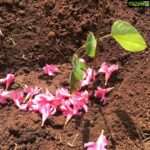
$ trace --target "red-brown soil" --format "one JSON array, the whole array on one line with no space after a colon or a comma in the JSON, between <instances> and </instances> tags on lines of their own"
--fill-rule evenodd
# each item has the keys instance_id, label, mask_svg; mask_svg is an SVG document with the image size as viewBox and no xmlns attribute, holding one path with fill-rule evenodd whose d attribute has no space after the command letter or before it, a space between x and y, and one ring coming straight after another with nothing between
<instances>
[{"instance_id":1,"label":"red-brown soil","mask_svg":"<svg viewBox=\"0 0 150 150\"><path fill-rule=\"evenodd\" d=\"M109 81L108 88L113 86L116 88L108 95L109 99L108 105L101 107L99 103L94 100L87 113L80 117L75 117L69 122L67 126L63 126L65 119L63 116L53 116L48 119L43 127L41 127L41 117L38 113L25 112L19 111L12 102L4 106L0 105L0 150L79 150L83 150L83 144L89 141L95 141L98 137L102 129L105 130L105 134L110 137L108 149L117 150L146 150L150 149L150 140L146 140L150 135L150 55L149 47L144 52L136 53L130 53L125 51L112 39L108 39L100 45L96 64L98 68L103 61L110 63L117 63L120 67L119 71L113 75ZM80 47L86 38L89 30L97 34L98 0L35 0L0 0L0 28L5 37L0 37L0 77L4 76L8 73L14 73L16 77L15 83L10 87L13 89L18 89L25 84L32 86L36 85L44 89L48 88L53 94L58 86L68 86L68 79L71 68L70 61L72 56L76 49ZM126 20L133 24L142 34L148 43L150 40L150 9L138 8L128 8L126 1L114 0L107 2L104 23L101 32L101 36L109 33L113 22L118 19ZM42 68L46 63L51 64L57 64L62 72L52 78L43 75ZM79 135L73 148L67 145L67 142L72 142L78 132ZM14 40L16 44L15 46L10 38Z\"/></svg>"}]
</instances>

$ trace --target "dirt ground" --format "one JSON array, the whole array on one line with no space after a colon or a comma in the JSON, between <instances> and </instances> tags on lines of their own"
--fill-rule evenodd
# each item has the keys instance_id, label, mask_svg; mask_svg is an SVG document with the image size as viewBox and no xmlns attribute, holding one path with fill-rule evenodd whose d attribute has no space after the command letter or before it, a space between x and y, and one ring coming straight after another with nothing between
<instances>
[{"instance_id":1,"label":"dirt ground","mask_svg":"<svg viewBox=\"0 0 150 150\"><path fill-rule=\"evenodd\" d=\"M138 53L130 53L123 50L114 40L109 38L100 44L100 48L96 62L97 68L103 62L119 64L120 70L113 75L109 82L108 87L114 86L116 88L108 95L109 99L108 105L100 107L99 102L93 102L89 107L89 111L80 117L75 117L69 122L67 126L63 126L65 119L63 116L53 116L48 119L43 127L41 127L41 117L38 113L23 112L16 108L11 102L5 105L0 105L0 150L83 150L83 144L97 139L102 130L105 130L105 134L110 138L109 142L108 149L113 150L150 150L150 140L146 140L150 135L150 50L148 47L145 51ZM98 4L98 0L9 0L0 0L0 27L5 37L0 37L0 78L4 76L8 73L15 73L15 83L10 87L13 89L18 89L25 84L32 86L36 85L44 89L48 88L53 94L58 86L68 86L68 79L71 68L70 61L74 52L83 44L89 31L97 33ZM120 19L127 21L134 25L141 33L144 37L148 45L150 40L150 9L138 8L127 8L127 1L119 0L107 1L103 27L102 26L101 35L109 34L112 25L115 20ZM57 64L59 68L62 72L57 75L53 78L43 75L42 68L46 64ZM76 135L79 134L75 143L75 147L68 146L67 142L72 142Z\"/></svg>"}]
</instances>

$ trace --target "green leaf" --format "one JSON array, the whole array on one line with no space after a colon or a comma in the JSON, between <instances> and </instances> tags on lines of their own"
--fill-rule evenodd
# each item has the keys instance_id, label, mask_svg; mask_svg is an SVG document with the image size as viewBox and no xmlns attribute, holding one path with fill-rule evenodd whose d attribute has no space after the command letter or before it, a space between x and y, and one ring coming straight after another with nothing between
<instances>
[{"instance_id":1,"label":"green leaf","mask_svg":"<svg viewBox=\"0 0 150 150\"><path fill-rule=\"evenodd\" d=\"M71 90L70 88L71 92L72 93L78 90L79 86L80 86L80 82L79 81L76 77L74 73L75 72L72 72L70 78L70 86Z\"/></svg>"},{"instance_id":2,"label":"green leaf","mask_svg":"<svg viewBox=\"0 0 150 150\"><path fill-rule=\"evenodd\" d=\"M75 75L77 79L82 79L83 77L83 71L81 69L80 62L78 56L75 54L73 57L73 69L74 75Z\"/></svg>"},{"instance_id":3,"label":"green leaf","mask_svg":"<svg viewBox=\"0 0 150 150\"><path fill-rule=\"evenodd\" d=\"M129 23L122 20L117 20L119 21L115 21L112 27L111 32L112 35L115 40L126 50L131 52L135 52L144 50L147 46L145 41L141 35L140 34L135 27L134 27Z\"/></svg>"},{"instance_id":4,"label":"green leaf","mask_svg":"<svg viewBox=\"0 0 150 150\"><path fill-rule=\"evenodd\" d=\"M85 42L86 52L89 57L94 57L96 52L96 48L97 42L95 37L93 33L91 32L90 32L87 37L86 44Z\"/></svg>"},{"instance_id":5,"label":"green leaf","mask_svg":"<svg viewBox=\"0 0 150 150\"><path fill-rule=\"evenodd\" d=\"M80 61L80 67L82 70L86 70L87 68L87 67L84 63Z\"/></svg>"}]
</instances>

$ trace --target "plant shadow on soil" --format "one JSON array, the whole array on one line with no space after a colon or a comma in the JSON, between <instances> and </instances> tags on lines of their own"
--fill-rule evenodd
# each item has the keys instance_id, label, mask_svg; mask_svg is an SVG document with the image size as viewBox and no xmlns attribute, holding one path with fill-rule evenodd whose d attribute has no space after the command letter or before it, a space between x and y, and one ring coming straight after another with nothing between
<instances>
[{"instance_id":1,"label":"plant shadow on soil","mask_svg":"<svg viewBox=\"0 0 150 150\"><path fill-rule=\"evenodd\" d=\"M135 124L133 120L127 112L123 110L119 109L118 108L115 112L118 117L122 123L126 130L128 135L133 142L134 142L137 147L139 147L136 142L136 140L138 140L140 144L140 148L141 150L145 150L145 148L142 141L144 137L143 133L144 135L144 133L140 127L139 129L139 126Z\"/></svg>"},{"instance_id":2,"label":"plant shadow on soil","mask_svg":"<svg viewBox=\"0 0 150 150\"><path fill-rule=\"evenodd\" d=\"M90 121L89 120L85 120L84 125L82 132L83 138L83 143L87 143L89 141L89 137L90 129L89 130L90 126Z\"/></svg>"},{"instance_id":3,"label":"plant shadow on soil","mask_svg":"<svg viewBox=\"0 0 150 150\"><path fill-rule=\"evenodd\" d=\"M116 115L118 116L126 130L127 130L129 137L133 140L135 140L139 138L139 136L137 130L136 125L133 121L132 119L126 111L118 109L118 110L115 111ZM127 121L128 119L128 123Z\"/></svg>"}]
</instances>

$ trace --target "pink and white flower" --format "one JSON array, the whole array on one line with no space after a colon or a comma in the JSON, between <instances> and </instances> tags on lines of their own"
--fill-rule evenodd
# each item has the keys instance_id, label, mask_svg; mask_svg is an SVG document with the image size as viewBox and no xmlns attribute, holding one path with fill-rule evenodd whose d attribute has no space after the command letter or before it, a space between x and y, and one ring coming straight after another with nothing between
<instances>
[{"instance_id":1,"label":"pink and white flower","mask_svg":"<svg viewBox=\"0 0 150 150\"><path fill-rule=\"evenodd\" d=\"M48 76L53 76L55 72L59 72L59 70L57 66L55 65L50 65L46 64L46 65L43 69L44 73L50 75Z\"/></svg>"},{"instance_id":2,"label":"pink and white flower","mask_svg":"<svg viewBox=\"0 0 150 150\"><path fill-rule=\"evenodd\" d=\"M69 101L63 101L63 103L60 107L61 111L62 111L64 116L67 116L65 124L66 125L72 117L73 116L78 114L74 112L72 107L71 106Z\"/></svg>"},{"instance_id":3,"label":"pink and white flower","mask_svg":"<svg viewBox=\"0 0 150 150\"><path fill-rule=\"evenodd\" d=\"M97 87L97 91L96 89L95 92L94 96L101 99L99 100L102 101L104 104L108 98L106 98L106 94L112 90L113 89L115 88L111 87L113 88L102 89L101 87Z\"/></svg>"},{"instance_id":4,"label":"pink and white flower","mask_svg":"<svg viewBox=\"0 0 150 150\"><path fill-rule=\"evenodd\" d=\"M7 98L8 92L3 90L4 89L0 89L0 103L2 104L6 104L7 102Z\"/></svg>"},{"instance_id":5,"label":"pink and white flower","mask_svg":"<svg viewBox=\"0 0 150 150\"><path fill-rule=\"evenodd\" d=\"M117 65L109 65L104 62L101 66L99 70L98 69L98 73L104 73L105 75L105 85L107 85L107 83L110 77L113 72L118 70L119 68L119 66Z\"/></svg>"},{"instance_id":6,"label":"pink and white flower","mask_svg":"<svg viewBox=\"0 0 150 150\"><path fill-rule=\"evenodd\" d=\"M20 109L20 104L24 99L23 92L21 91L10 91L9 96L13 101L17 107L18 106Z\"/></svg>"},{"instance_id":7,"label":"pink and white flower","mask_svg":"<svg viewBox=\"0 0 150 150\"><path fill-rule=\"evenodd\" d=\"M85 148L87 148L87 150L106 150L106 147L108 143L108 141L106 137L103 133L105 132L102 130L101 134L96 142L92 142L86 143L84 145Z\"/></svg>"},{"instance_id":8,"label":"pink and white flower","mask_svg":"<svg viewBox=\"0 0 150 150\"><path fill-rule=\"evenodd\" d=\"M27 111L28 107L28 103L23 103L22 105L21 103L19 109L23 111Z\"/></svg>"},{"instance_id":9,"label":"pink and white flower","mask_svg":"<svg viewBox=\"0 0 150 150\"><path fill-rule=\"evenodd\" d=\"M27 87L29 86L25 85L24 90L25 93L27 93L26 99L29 99L27 98L32 99L33 96L38 94L41 90L41 89L36 86L37 87L31 88L33 87Z\"/></svg>"},{"instance_id":10,"label":"pink and white flower","mask_svg":"<svg viewBox=\"0 0 150 150\"><path fill-rule=\"evenodd\" d=\"M73 109L76 114L79 110L84 109L85 112L89 111L88 110L87 104L89 103L89 96L87 91L83 91L85 92L78 92L74 95L70 97L70 101L73 106Z\"/></svg>"},{"instance_id":11,"label":"pink and white flower","mask_svg":"<svg viewBox=\"0 0 150 150\"><path fill-rule=\"evenodd\" d=\"M80 86L83 87L89 85L90 81L95 79L96 75L95 71L93 72L94 71L90 68L89 68L84 72L84 76L82 80L80 80Z\"/></svg>"},{"instance_id":12,"label":"pink and white flower","mask_svg":"<svg viewBox=\"0 0 150 150\"><path fill-rule=\"evenodd\" d=\"M35 96L33 100L32 98L31 102L30 100L28 104L29 110L35 111L39 112L42 116L42 125L43 127L44 123L48 117L56 113L56 106L54 104L55 98L52 94L48 93L44 94L40 94Z\"/></svg>"},{"instance_id":13,"label":"pink and white flower","mask_svg":"<svg viewBox=\"0 0 150 150\"><path fill-rule=\"evenodd\" d=\"M56 91L55 96L56 98L61 99L67 98L71 96L68 90L69 89L62 88L58 88Z\"/></svg>"},{"instance_id":14,"label":"pink and white flower","mask_svg":"<svg viewBox=\"0 0 150 150\"><path fill-rule=\"evenodd\" d=\"M34 99L30 100L28 104L29 110L36 111L40 110L39 109L39 105L43 103L43 102L46 103L46 102L52 104L50 105L54 105L55 97L50 93L42 93L44 94L39 94L34 97Z\"/></svg>"},{"instance_id":15,"label":"pink and white flower","mask_svg":"<svg viewBox=\"0 0 150 150\"><path fill-rule=\"evenodd\" d=\"M0 83L2 83L6 84L6 88L7 90L9 86L14 80L14 75L12 74L7 74L6 78L4 78L0 79Z\"/></svg>"},{"instance_id":16,"label":"pink and white flower","mask_svg":"<svg viewBox=\"0 0 150 150\"><path fill-rule=\"evenodd\" d=\"M53 106L47 102L45 101L41 101L39 105L38 112L41 113L42 117L42 122L41 126L43 126L45 122L48 117L55 114L56 112L56 108L57 107Z\"/></svg>"},{"instance_id":17,"label":"pink and white flower","mask_svg":"<svg viewBox=\"0 0 150 150\"><path fill-rule=\"evenodd\" d=\"M79 115L79 111L83 109L86 113L88 110L88 106L87 108L88 101L89 95L88 97L88 92L86 91L82 92L78 92L73 95L68 98L70 99L63 100L61 104L60 109L63 113L63 115L67 116L67 118L65 124L66 125L71 118L76 115Z\"/></svg>"}]
</instances>

